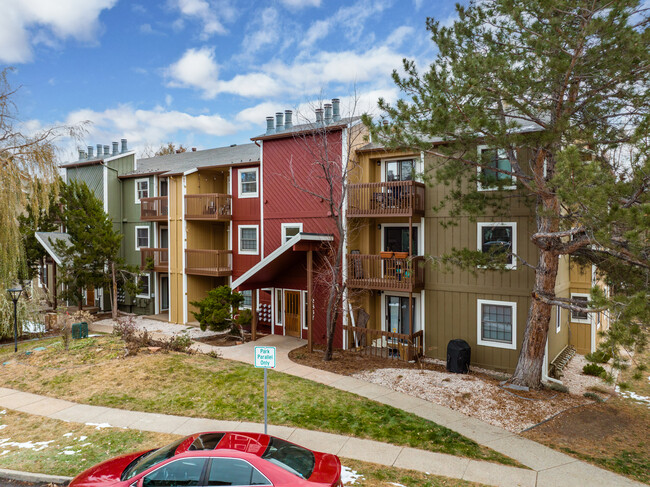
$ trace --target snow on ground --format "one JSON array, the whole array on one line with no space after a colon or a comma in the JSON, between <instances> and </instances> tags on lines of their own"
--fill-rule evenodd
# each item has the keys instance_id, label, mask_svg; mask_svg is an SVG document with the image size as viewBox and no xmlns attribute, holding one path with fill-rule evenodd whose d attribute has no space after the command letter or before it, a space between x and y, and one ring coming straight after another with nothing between
<instances>
[{"instance_id":1,"label":"snow on ground","mask_svg":"<svg viewBox=\"0 0 650 487\"><path fill-rule=\"evenodd\" d=\"M17 442L11 441L10 442L11 438L4 439L0 439L0 448L15 447L19 449L30 449L36 451L40 451L48 447L51 442L52 444L54 440L46 441L34 442L30 441L24 442Z\"/></svg>"},{"instance_id":2,"label":"snow on ground","mask_svg":"<svg viewBox=\"0 0 650 487\"><path fill-rule=\"evenodd\" d=\"M99 430L103 428L109 428L113 427L109 424L107 423L85 423L86 426L94 426L96 430Z\"/></svg>"},{"instance_id":3,"label":"snow on ground","mask_svg":"<svg viewBox=\"0 0 650 487\"><path fill-rule=\"evenodd\" d=\"M616 387L616 392L622 396L645 404L650 408L650 397L648 397L638 394L633 391L624 391L620 389L618 385Z\"/></svg>"},{"instance_id":4,"label":"snow on ground","mask_svg":"<svg viewBox=\"0 0 650 487\"><path fill-rule=\"evenodd\" d=\"M363 476L350 468L342 465L341 470L341 480L344 485L354 485L358 479L359 481L363 480Z\"/></svg>"},{"instance_id":5,"label":"snow on ground","mask_svg":"<svg viewBox=\"0 0 650 487\"><path fill-rule=\"evenodd\" d=\"M169 335L174 335L186 333L193 339L202 338L219 334L212 331L203 331L197 326L182 325L155 320L141 316L134 316L134 323L137 328L146 330L151 333L161 333ZM98 325L108 325L112 326L115 322L111 319L106 319L95 322Z\"/></svg>"}]
</instances>

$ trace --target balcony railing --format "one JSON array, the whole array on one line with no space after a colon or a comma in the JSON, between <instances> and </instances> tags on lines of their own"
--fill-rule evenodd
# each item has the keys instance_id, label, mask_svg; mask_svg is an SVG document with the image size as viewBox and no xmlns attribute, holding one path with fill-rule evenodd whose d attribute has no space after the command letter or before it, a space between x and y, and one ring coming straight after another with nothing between
<instances>
[{"instance_id":1,"label":"balcony railing","mask_svg":"<svg viewBox=\"0 0 650 487\"><path fill-rule=\"evenodd\" d=\"M348 343L351 344L351 348L366 355L396 360L407 361L413 360L423 355L423 331L416 332L411 335L366 328L350 326L343 326L344 330L348 333Z\"/></svg>"},{"instance_id":2,"label":"balcony railing","mask_svg":"<svg viewBox=\"0 0 650 487\"><path fill-rule=\"evenodd\" d=\"M425 215L425 185L419 182L409 181L394 181L390 182L351 184L348 188L347 202L348 200L347 216L352 217L403 216Z\"/></svg>"},{"instance_id":3,"label":"balcony railing","mask_svg":"<svg viewBox=\"0 0 650 487\"><path fill-rule=\"evenodd\" d=\"M168 272L169 248L140 248L141 258L141 270L152 270L158 272Z\"/></svg>"},{"instance_id":4,"label":"balcony railing","mask_svg":"<svg viewBox=\"0 0 650 487\"><path fill-rule=\"evenodd\" d=\"M168 196L158 196L160 197L140 198L141 210L141 221L167 221L168 217Z\"/></svg>"},{"instance_id":5,"label":"balcony railing","mask_svg":"<svg viewBox=\"0 0 650 487\"><path fill-rule=\"evenodd\" d=\"M185 220L230 221L232 213L231 195L214 193L212 194L203 194L185 195Z\"/></svg>"},{"instance_id":6,"label":"balcony railing","mask_svg":"<svg viewBox=\"0 0 650 487\"><path fill-rule=\"evenodd\" d=\"M348 272L347 287L376 290L416 292L424 288L424 259L421 255L408 258L383 258L379 255L347 254Z\"/></svg>"},{"instance_id":7,"label":"balcony railing","mask_svg":"<svg viewBox=\"0 0 650 487\"><path fill-rule=\"evenodd\" d=\"M186 259L186 266L185 270L186 274L208 276L215 276L219 277L232 275L232 251L228 250L210 250L188 249L185 251Z\"/></svg>"}]
</instances>

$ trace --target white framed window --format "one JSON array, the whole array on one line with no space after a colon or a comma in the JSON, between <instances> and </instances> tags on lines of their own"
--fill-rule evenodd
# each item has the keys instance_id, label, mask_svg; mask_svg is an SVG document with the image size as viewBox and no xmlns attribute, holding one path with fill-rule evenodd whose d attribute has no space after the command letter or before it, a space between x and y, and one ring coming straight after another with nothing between
<instances>
[{"instance_id":1,"label":"white framed window","mask_svg":"<svg viewBox=\"0 0 650 487\"><path fill-rule=\"evenodd\" d=\"M511 190L516 189L516 176L495 171L497 169L507 171L513 171L505 150L482 145L477 148L479 161L484 167L477 167L477 175L479 179L477 183L477 187L478 191Z\"/></svg>"},{"instance_id":2,"label":"white framed window","mask_svg":"<svg viewBox=\"0 0 650 487\"><path fill-rule=\"evenodd\" d=\"M251 309L252 307L252 290L243 290L245 291L240 291L244 299L241 306L243 308Z\"/></svg>"},{"instance_id":3,"label":"white framed window","mask_svg":"<svg viewBox=\"0 0 650 487\"><path fill-rule=\"evenodd\" d=\"M239 254L257 255L259 252L259 225L241 225L238 227L239 237Z\"/></svg>"},{"instance_id":4,"label":"white framed window","mask_svg":"<svg viewBox=\"0 0 650 487\"><path fill-rule=\"evenodd\" d=\"M506 269L516 269L516 260L515 255L517 251L517 222L477 222L477 250L484 252L495 252L508 254L506 261Z\"/></svg>"},{"instance_id":5,"label":"white framed window","mask_svg":"<svg viewBox=\"0 0 650 487\"><path fill-rule=\"evenodd\" d=\"M135 250L138 251L142 248L150 248L149 241L149 234L150 230L148 226L135 226Z\"/></svg>"},{"instance_id":6,"label":"white framed window","mask_svg":"<svg viewBox=\"0 0 650 487\"><path fill-rule=\"evenodd\" d=\"M571 310L571 322L582 323L591 323L590 313L586 312L580 312L575 310ZM582 307L587 307L589 300L589 294L583 293L571 293L571 299L576 304Z\"/></svg>"},{"instance_id":7,"label":"white framed window","mask_svg":"<svg viewBox=\"0 0 650 487\"><path fill-rule=\"evenodd\" d=\"M556 334L560 332L561 328L562 308L558 306L556 306Z\"/></svg>"},{"instance_id":8,"label":"white framed window","mask_svg":"<svg viewBox=\"0 0 650 487\"><path fill-rule=\"evenodd\" d=\"M258 168L250 168L246 169L238 169L238 188L239 198L253 198L259 196L258 183Z\"/></svg>"},{"instance_id":9,"label":"white framed window","mask_svg":"<svg viewBox=\"0 0 650 487\"><path fill-rule=\"evenodd\" d=\"M150 298L150 274L140 274L137 279L138 293L135 297L142 298Z\"/></svg>"},{"instance_id":10,"label":"white framed window","mask_svg":"<svg viewBox=\"0 0 650 487\"><path fill-rule=\"evenodd\" d=\"M140 204L142 198L149 198L149 178L145 179L135 179L135 204Z\"/></svg>"},{"instance_id":11,"label":"white framed window","mask_svg":"<svg viewBox=\"0 0 650 487\"><path fill-rule=\"evenodd\" d=\"M275 313L275 324L281 326L283 321L283 297L284 293L282 289L275 288L275 306L276 304Z\"/></svg>"},{"instance_id":12,"label":"white framed window","mask_svg":"<svg viewBox=\"0 0 650 487\"><path fill-rule=\"evenodd\" d=\"M517 303L512 302L477 299L477 345L516 350L516 333L517 329L516 325Z\"/></svg>"},{"instance_id":13,"label":"white framed window","mask_svg":"<svg viewBox=\"0 0 650 487\"><path fill-rule=\"evenodd\" d=\"M301 318L302 324L302 329L307 330L308 328L308 317L309 309L308 296L308 292L306 291L302 291L302 298L303 310Z\"/></svg>"},{"instance_id":14,"label":"white framed window","mask_svg":"<svg viewBox=\"0 0 650 487\"><path fill-rule=\"evenodd\" d=\"M285 243L293 237L303 231L303 223L281 223L282 238L282 242Z\"/></svg>"}]
</instances>

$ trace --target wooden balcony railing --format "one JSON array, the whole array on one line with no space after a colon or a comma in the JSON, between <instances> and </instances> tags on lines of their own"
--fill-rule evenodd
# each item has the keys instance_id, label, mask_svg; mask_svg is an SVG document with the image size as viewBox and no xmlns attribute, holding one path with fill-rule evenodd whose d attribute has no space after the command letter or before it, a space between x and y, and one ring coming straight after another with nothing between
<instances>
[{"instance_id":1,"label":"wooden balcony railing","mask_svg":"<svg viewBox=\"0 0 650 487\"><path fill-rule=\"evenodd\" d=\"M366 355L396 360L407 361L413 360L423 355L423 331L416 332L412 335L396 333L367 328L348 326L343 326L344 330L348 333L348 343L351 344L351 348Z\"/></svg>"},{"instance_id":2,"label":"wooden balcony railing","mask_svg":"<svg viewBox=\"0 0 650 487\"><path fill-rule=\"evenodd\" d=\"M140 248L141 258L141 270L153 270L157 272L168 272L169 248Z\"/></svg>"},{"instance_id":3,"label":"wooden balcony railing","mask_svg":"<svg viewBox=\"0 0 650 487\"><path fill-rule=\"evenodd\" d=\"M412 292L421 290L424 286L424 258L420 256L414 256L410 258L383 258L379 255L347 254L348 272L347 283L348 287L355 288L378 290Z\"/></svg>"},{"instance_id":4,"label":"wooden balcony railing","mask_svg":"<svg viewBox=\"0 0 650 487\"><path fill-rule=\"evenodd\" d=\"M215 194L201 194L185 195L185 220L230 221L232 213L231 195L213 193Z\"/></svg>"},{"instance_id":5,"label":"wooden balcony railing","mask_svg":"<svg viewBox=\"0 0 650 487\"><path fill-rule=\"evenodd\" d=\"M168 196L158 196L160 197L140 198L141 210L141 221L167 221L168 217Z\"/></svg>"},{"instance_id":6,"label":"wooden balcony railing","mask_svg":"<svg viewBox=\"0 0 650 487\"><path fill-rule=\"evenodd\" d=\"M347 199L348 203L347 210L347 216L352 217L403 216L425 215L425 185L419 182L409 181L395 181L388 182L353 184L349 185Z\"/></svg>"},{"instance_id":7,"label":"wooden balcony railing","mask_svg":"<svg viewBox=\"0 0 650 487\"><path fill-rule=\"evenodd\" d=\"M215 276L219 277L232 275L232 251L228 250L210 250L186 249L186 265L185 274L208 276Z\"/></svg>"}]
</instances>

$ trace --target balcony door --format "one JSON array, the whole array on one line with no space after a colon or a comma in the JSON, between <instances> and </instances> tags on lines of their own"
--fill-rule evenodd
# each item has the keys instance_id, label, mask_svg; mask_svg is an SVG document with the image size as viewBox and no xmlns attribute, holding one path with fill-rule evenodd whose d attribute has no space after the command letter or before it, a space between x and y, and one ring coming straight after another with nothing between
<instances>
[{"instance_id":1,"label":"balcony door","mask_svg":"<svg viewBox=\"0 0 650 487\"><path fill-rule=\"evenodd\" d=\"M167 178L164 178L159 180L159 196L164 197L164 196L168 196L168 182Z\"/></svg>"},{"instance_id":2,"label":"balcony door","mask_svg":"<svg viewBox=\"0 0 650 487\"><path fill-rule=\"evenodd\" d=\"M389 182L394 181L409 181L413 180L414 166L414 160L401 160L399 161L386 161L385 166L385 181Z\"/></svg>"},{"instance_id":3,"label":"balcony door","mask_svg":"<svg viewBox=\"0 0 650 487\"><path fill-rule=\"evenodd\" d=\"M301 312L300 299L301 291L292 291L284 290L284 314L285 334L294 337L300 337L301 325Z\"/></svg>"},{"instance_id":4,"label":"balcony door","mask_svg":"<svg viewBox=\"0 0 650 487\"><path fill-rule=\"evenodd\" d=\"M409 226L383 226L383 251L402 252L409 252ZM418 227L413 226L412 231L412 236L413 248L412 255L418 255Z\"/></svg>"},{"instance_id":5,"label":"balcony door","mask_svg":"<svg viewBox=\"0 0 650 487\"><path fill-rule=\"evenodd\" d=\"M390 295L385 295L385 331L395 333L408 335L410 333L408 305L409 301L408 296ZM417 332L419 329L418 323L417 304L419 300L415 296L412 301L413 333Z\"/></svg>"},{"instance_id":6,"label":"balcony door","mask_svg":"<svg viewBox=\"0 0 650 487\"><path fill-rule=\"evenodd\" d=\"M168 245L168 228L166 227L161 227L160 229L160 233L159 248L169 248Z\"/></svg>"},{"instance_id":7,"label":"balcony door","mask_svg":"<svg viewBox=\"0 0 650 487\"><path fill-rule=\"evenodd\" d=\"M169 279L168 275L161 275L160 278L160 311L169 311Z\"/></svg>"}]
</instances>

